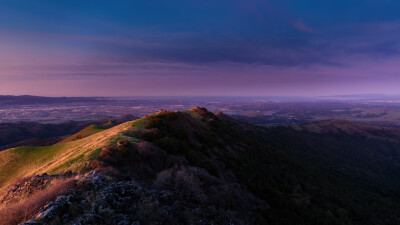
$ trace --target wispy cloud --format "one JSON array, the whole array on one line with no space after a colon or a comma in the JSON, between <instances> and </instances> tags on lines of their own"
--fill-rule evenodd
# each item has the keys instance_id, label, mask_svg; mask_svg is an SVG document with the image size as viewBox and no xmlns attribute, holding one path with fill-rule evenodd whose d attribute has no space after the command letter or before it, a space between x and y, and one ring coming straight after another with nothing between
<instances>
[{"instance_id":1,"label":"wispy cloud","mask_svg":"<svg viewBox=\"0 0 400 225\"><path fill-rule=\"evenodd\" d=\"M164 83L175 83L207 86L210 80L218 80L218 84L230 83L232 90L243 84L254 87L269 89L291 83L306 86L339 80L343 82L359 81L363 78L375 81L383 73L388 78L393 78L398 71L396 63L400 57L400 27L398 11L387 8L387 13L379 15L369 5L380 5L373 3L366 6L361 3L356 8L352 8L343 0L324 2L307 1L300 3L294 0L280 1L266 1L256 0L244 1L234 0L230 1L197 2L179 1L171 7L166 2L138 3L128 0L125 5L99 3L88 12L84 2L84 7L62 9L56 3L46 6L43 13L34 11L27 7L24 12L20 7L15 7L12 20L0 14L0 69L1 83L12 80L79 80L88 80L108 86L105 80L122 80L133 83L138 87L145 83L150 87L153 82ZM163 10L154 10L161 3ZM336 17L339 13L343 14L340 18Z\"/></svg>"},{"instance_id":2,"label":"wispy cloud","mask_svg":"<svg viewBox=\"0 0 400 225\"><path fill-rule=\"evenodd\" d=\"M315 33L315 30L314 30L306 25L304 23L302 20L297 20L293 22L293 27L298 30L304 32L311 33Z\"/></svg>"}]
</instances>

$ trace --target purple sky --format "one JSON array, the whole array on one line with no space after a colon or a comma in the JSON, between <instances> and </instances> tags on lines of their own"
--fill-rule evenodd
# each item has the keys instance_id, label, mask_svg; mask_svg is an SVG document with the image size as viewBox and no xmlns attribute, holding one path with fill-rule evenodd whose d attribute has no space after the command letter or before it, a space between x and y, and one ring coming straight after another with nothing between
<instances>
[{"instance_id":1,"label":"purple sky","mask_svg":"<svg viewBox=\"0 0 400 225\"><path fill-rule=\"evenodd\" d=\"M64 1L26 0L0 1L0 95L86 96L157 96L161 95L178 96L266 96L270 95L289 96L299 95L304 96L371 93L400 94L400 1L377 1L338 0L334 1L259 0L239 1L235 0L207 1L138 1Z\"/></svg>"}]
</instances>

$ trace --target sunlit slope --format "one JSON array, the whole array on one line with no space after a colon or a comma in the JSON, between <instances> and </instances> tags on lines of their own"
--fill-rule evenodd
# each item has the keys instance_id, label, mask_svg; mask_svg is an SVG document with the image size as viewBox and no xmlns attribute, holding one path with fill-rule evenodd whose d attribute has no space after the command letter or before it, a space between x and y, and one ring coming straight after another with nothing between
<instances>
[{"instance_id":1,"label":"sunlit slope","mask_svg":"<svg viewBox=\"0 0 400 225\"><path fill-rule=\"evenodd\" d=\"M58 143L59 144L61 144L73 141L87 137L100 132L106 130L106 128L100 127L96 125L91 125L74 134L66 138Z\"/></svg>"},{"instance_id":2,"label":"sunlit slope","mask_svg":"<svg viewBox=\"0 0 400 225\"><path fill-rule=\"evenodd\" d=\"M94 160L100 152L102 147L110 145L120 139L128 139L122 134L133 125L135 125L136 121L131 121L94 134L85 138L65 143L50 146L28 147L22 147L5 150L0 152L0 190L17 179L22 177L31 176L36 174L47 173L51 174L71 170L75 172L82 172L89 169L90 161Z\"/></svg>"}]
</instances>

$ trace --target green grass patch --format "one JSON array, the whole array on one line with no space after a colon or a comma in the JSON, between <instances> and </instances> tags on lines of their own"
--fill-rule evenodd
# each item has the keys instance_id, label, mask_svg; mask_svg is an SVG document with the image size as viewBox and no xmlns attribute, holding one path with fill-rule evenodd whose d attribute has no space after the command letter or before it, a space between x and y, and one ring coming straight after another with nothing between
<instances>
[{"instance_id":1,"label":"green grass patch","mask_svg":"<svg viewBox=\"0 0 400 225\"><path fill-rule=\"evenodd\" d=\"M203 118L199 113L189 110L185 110L183 111L179 111L186 114L188 114L193 118L199 121L201 121L202 117Z\"/></svg>"},{"instance_id":2,"label":"green grass patch","mask_svg":"<svg viewBox=\"0 0 400 225\"><path fill-rule=\"evenodd\" d=\"M49 171L48 172L49 174L53 174L62 172L67 170L75 166L76 172L80 172L81 170L79 165L83 165L85 162L89 162L94 160L97 159L98 156L102 150L102 148L99 148L95 150L90 150L88 151L88 155L81 154L71 158L64 163Z\"/></svg>"},{"instance_id":3,"label":"green grass patch","mask_svg":"<svg viewBox=\"0 0 400 225\"><path fill-rule=\"evenodd\" d=\"M25 173L29 172L54 159L55 159L58 154L65 149L65 145L56 145L52 146L43 146L27 147L23 147L12 149L7 152L2 152L0 161L1 166L0 173L0 188L10 180L15 179L21 176L25 175Z\"/></svg>"},{"instance_id":4,"label":"green grass patch","mask_svg":"<svg viewBox=\"0 0 400 225\"><path fill-rule=\"evenodd\" d=\"M64 149L65 145L56 145L52 146L39 146L27 147L23 147L12 149L9 151L12 153L20 155L19 159L24 161L26 160L33 161L44 162L54 157L59 151L60 150Z\"/></svg>"},{"instance_id":5,"label":"green grass patch","mask_svg":"<svg viewBox=\"0 0 400 225\"><path fill-rule=\"evenodd\" d=\"M139 128L145 128L147 124L149 121L148 119L143 117L143 118L138 119L132 122L132 126Z\"/></svg>"},{"instance_id":6,"label":"green grass patch","mask_svg":"<svg viewBox=\"0 0 400 225\"><path fill-rule=\"evenodd\" d=\"M59 142L59 144L64 143L65 143L81 139L92 135L100 132L105 130L107 130L96 125L91 125L74 134Z\"/></svg>"}]
</instances>

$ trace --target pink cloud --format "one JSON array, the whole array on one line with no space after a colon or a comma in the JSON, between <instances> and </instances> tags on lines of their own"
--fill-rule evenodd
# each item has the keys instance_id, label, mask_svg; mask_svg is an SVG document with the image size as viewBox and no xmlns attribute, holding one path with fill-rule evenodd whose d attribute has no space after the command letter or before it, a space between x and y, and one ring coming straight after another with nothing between
<instances>
[{"instance_id":1,"label":"pink cloud","mask_svg":"<svg viewBox=\"0 0 400 225\"><path fill-rule=\"evenodd\" d=\"M60 39L64 39L93 42L106 43L117 44L125 46L148 47L162 47L162 43L156 42L144 41L140 39L128 38L122 38L102 36L90 35L81 35L71 34L59 33L41 32L37 32L17 30L0 30L0 34L4 37L16 38L30 38L35 37L39 38Z\"/></svg>"},{"instance_id":2,"label":"pink cloud","mask_svg":"<svg viewBox=\"0 0 400 225\"><path fill-rule=\"evenodd\" d=\"M300 20L298 20L294 22L293 23L294 28L300 31L310 33L315 33L315 31L311 28L304 24L304 22Z\"/></svg>"}]
</instances>

